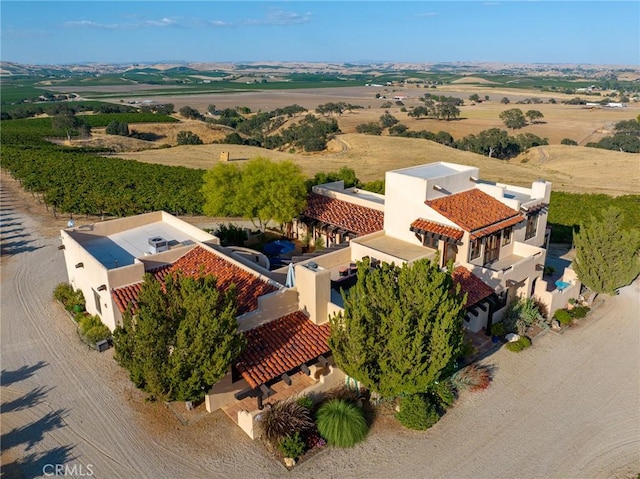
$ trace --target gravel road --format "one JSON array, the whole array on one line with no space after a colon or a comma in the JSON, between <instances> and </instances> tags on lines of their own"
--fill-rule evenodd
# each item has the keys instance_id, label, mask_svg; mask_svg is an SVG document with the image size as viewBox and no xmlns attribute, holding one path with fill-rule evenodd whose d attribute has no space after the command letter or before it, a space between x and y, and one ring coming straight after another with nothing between
<instances>
[{"instance_id":1,"label":"gravel road","mask_svg":"<svg viewBox=\"0 0 640 479\"><path fill-rule=\"evenodd\" d=\"M182 426L162 405L146 403L112 359L112 351L100 354L89 350L78 340L73 323L50 297L55 284L67 280L58 238L42 233L42 218L24 212L21 199L3 186L1 196L2 268L1 275L2 447L3 477L42 477L54 470L46 464L65 464L68 477L129 478L443 478L636 478L640 470L640 283L624 288L617 297L608 298L583 322L562 334L549 333L535 341L533 347L517 355L502 349L483 361L496 367L494 383L484 392L464 395L439 423L425 434L404 430L387 417L377 421L367 441L351 450L326 450L289 472L271 459L258 442L252 442L221 413L214 413L190 426Z\"/></svg>"}]
</instances>

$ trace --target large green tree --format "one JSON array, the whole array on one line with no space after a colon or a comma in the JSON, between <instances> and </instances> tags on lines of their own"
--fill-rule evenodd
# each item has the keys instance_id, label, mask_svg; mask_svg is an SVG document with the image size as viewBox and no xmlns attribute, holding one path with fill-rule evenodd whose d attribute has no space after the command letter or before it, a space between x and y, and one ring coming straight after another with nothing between
<instances>
[{"instance_id":1,"label":"large green tree","mask_svg":"<svg viewBox=\"0 0 640 479\"><path fill-rule=\"evenodd\" d=\"M186 401L201 398L208 388L224 377L229 367L238 358L244 344L244 336L237 333L237 326L234 288L229 289L224 295L217 290L215 278L209 275L198 279L187 277L181 279L181 306L184 313L176 332L175 343L169 362L170 373L173 383L172 392L176 399Z\"/></svg>"},{"instance_id":2,"label":"large green tree","mask_svg":"<svg viewBox=\"0 0 640 479\"><path fill-rule=\"evenodd\" d=\"M524 114L521 109L516 108L506 110L500 113L499 117L508 128L514 129L518 129L523 128L526 124L526 119Z\"/></svg>"},{"instance_id":3,"label":"large green tree","mask_svg":"<svg viewBox=\"0 0 640 479\"><path fill-rule=\"evenodd\" d=\"M235 292L232 288L223 294L218 291L215 280L211 275L198 278L169 275L163 284L150 275L146 275L138 297L138 308L134 313L128 312L123 315L123 325L115 329L114 336L116 361L127 370L136 386L146 391L154 398L169 400L200 400L211 386L225 375L229 367L238 357L244 344L244 338L237 330L235 299Z\"/></svg>"},{"instance_id":4,"label":"large green tree","mask_svg":"<svg viewBox=\"0 0 640 479\"><path fill-rule=\"evenodd\" d=\"M383 263L379 268L371 268L369 260L358 263L357 284L344 295L345 311L331 318L331 333L329 343L337 365L347 374L355 378L369 389L385 397L423 392L453 364L460 350L463 339L462 325L465 299L454 286L450 273L439 269L436 263L425 260L399 266Z\"/></svg>"},{"instance_id":5,"label":"large green tree","mask_svg":"<svg viewBox=\"0 0 640 479\"><path fill-rule=\"evenodd\" d=\"M636 229L622 229L624 218L622 212L618 208L610 207L602 210L601 219L591 216L590 221L581 223L579 232L574 232L574 242L576 250L576 256L573 267L581 282L594 292L599 293L614 294L617 289L631 283L640 273L640 231Z\"/></svg>"},{"instance_id":6,"label":"large green tree","mask_svg":"<svg viewBox=\"0 0 640 479\"><path fill-rule=\"evenodd\" d=\"M205 199L204 213L211 216L238 216L251 220L257 228L263 231L271 220L281 223L289 222L303 210L306 204L306 195L305 178L299 167L290 161L275 162L259 157L248 162L242 168L236 164L220 163L204 174L204 184L202 189Z\"/></svg>"}]
</instances>

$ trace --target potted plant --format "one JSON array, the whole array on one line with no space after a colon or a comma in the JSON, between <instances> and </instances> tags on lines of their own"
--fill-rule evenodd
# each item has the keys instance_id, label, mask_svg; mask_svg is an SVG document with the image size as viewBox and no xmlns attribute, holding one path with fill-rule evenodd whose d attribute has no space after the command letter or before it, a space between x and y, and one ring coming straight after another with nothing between
<instances>
[{"instance_id":1,"label":"potted plant","mask_svg":"<svg viewBox=\"0 0 640 479\"><path fill-rule=\"evenodd\" d=\"M301 250L303 254L309 252L309 249L311 241L311 237L307 234L301 238L302 247L301 245Z\"/></svg>"},{"instance_id":2,"label":"potted plant","mask_svg":"<svg viewBox=\"0 0 640 479\"><path fill-rule=\"evenodd\" d=\"M567 307L566 309L570 311L571 310L573 310L577 303L577 300L574 298L570 298L568 301Z\"/></svg>"},{"instance_id":3,"label":"potted plant","mask_svg":"<svg viewBox=\"0 0 640 479\"><path fill-rule=\"evenodd\" d=\"M505 332L505 328L503 323L502 322L498 322L491 325L492 342L497 343L500 337L504 336Z\"/></svg>"}]
</instances>

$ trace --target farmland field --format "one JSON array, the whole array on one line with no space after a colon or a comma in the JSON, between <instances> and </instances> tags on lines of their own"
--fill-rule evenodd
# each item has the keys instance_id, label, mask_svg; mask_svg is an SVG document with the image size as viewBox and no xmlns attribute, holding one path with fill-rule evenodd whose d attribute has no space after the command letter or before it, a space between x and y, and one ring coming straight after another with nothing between
<instances>
[{"instance_id":1,"label":"farmland field","mask_svg":"<svg viewBox=\"0 0 640 479\"><path fill-rule=\"evenodd\" d=\"M482 177L492 180L526 185L539 177L551 180L557 191L605 193L614 195L640 192L640 155L591 148L564 146L558 143L568 137L583 145L611 134L614 123L638 117L640 105L634 104L627 108L586 108L582 106L546 103L551 97L521 90L488 90L476 85L447 85L448 91L419 89L414 86L377 88L366 87L248 92L155 98L142 96L138 100L153 99L174 103L176 110L187 105L202 112L212 103L219 109L245 105L253 111L267 111L293 104L299 104L312 111L320 104L341 101L365 107L337 117L342 134L330 143L327 151L313 154L288 153L247 146L211 144L117 154L121 157L147 162L208 169L219 160L221 151L228 151L232 160L242 160L262 156L276 160L289 159L299 163L306 175L338 169L343 166L352 167L363 182L382 179L387 170L435 161L458 162L480 167ZM502 161L446 147L426 140L385 136L378 137L356 134L354 129L359 124L377 120L387 110L411 130L448 131L455 139L490 128L506 129L499 117L500 112L508 108L535 109L544 114L542 122L517 130L509 130L509 134L532 133L549 140L550 145L533 149L509 161ZM465 100L459 120L450 121L410 118L392 101L392 108L381 108L382 103L397 95L408 96L403 102L408 107L420 105L418 97L427 92L460 97ZM162 138L155 144L170 143L179 130L190 129L200 135L206 143L222 138L226 131L208 128L203 122L136 126L141 131L161 131ZM473 93L490 96L490 101L472 105L467 98ZM545 104L515 104L521 99L539 97ZM499 102L505 95L512 101L507 106ZM376 92L385 95L388 99L375 99ZM553 95L559 101L573 96Z\"/></svg>"}]
</instances>

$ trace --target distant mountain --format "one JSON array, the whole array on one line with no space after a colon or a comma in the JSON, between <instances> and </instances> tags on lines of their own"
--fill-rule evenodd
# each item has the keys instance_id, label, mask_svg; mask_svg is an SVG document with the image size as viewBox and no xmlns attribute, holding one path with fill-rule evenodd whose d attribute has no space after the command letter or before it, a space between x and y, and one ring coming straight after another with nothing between
<instances>
[{"instance_id":1,"label":"distant mountain","mask_svg":"<svg viewBox=\"0 0 640 479\"><path fill-rule=\"evenodd\" d=\"M294 73L292 72L354 74L358 73L415 71L420 72L446 72L458 74L470 74L487 73L537 76L579 76L583 78L596 78L608 75L624 74L632 79L640 78L640 69L637 65L629 66L570 64L541 64L450 62L440 63L355 62L347 63L317 62L191 62L168 61L159 62L115 64L101 63L82 63L70 65L29 65L12 62L0 62L0 76L11 76L29 75L36 76L98 74L117 74L134 71L153 73L198 72L215 71L251 73Z\"/></svg>"}]
</instances>

